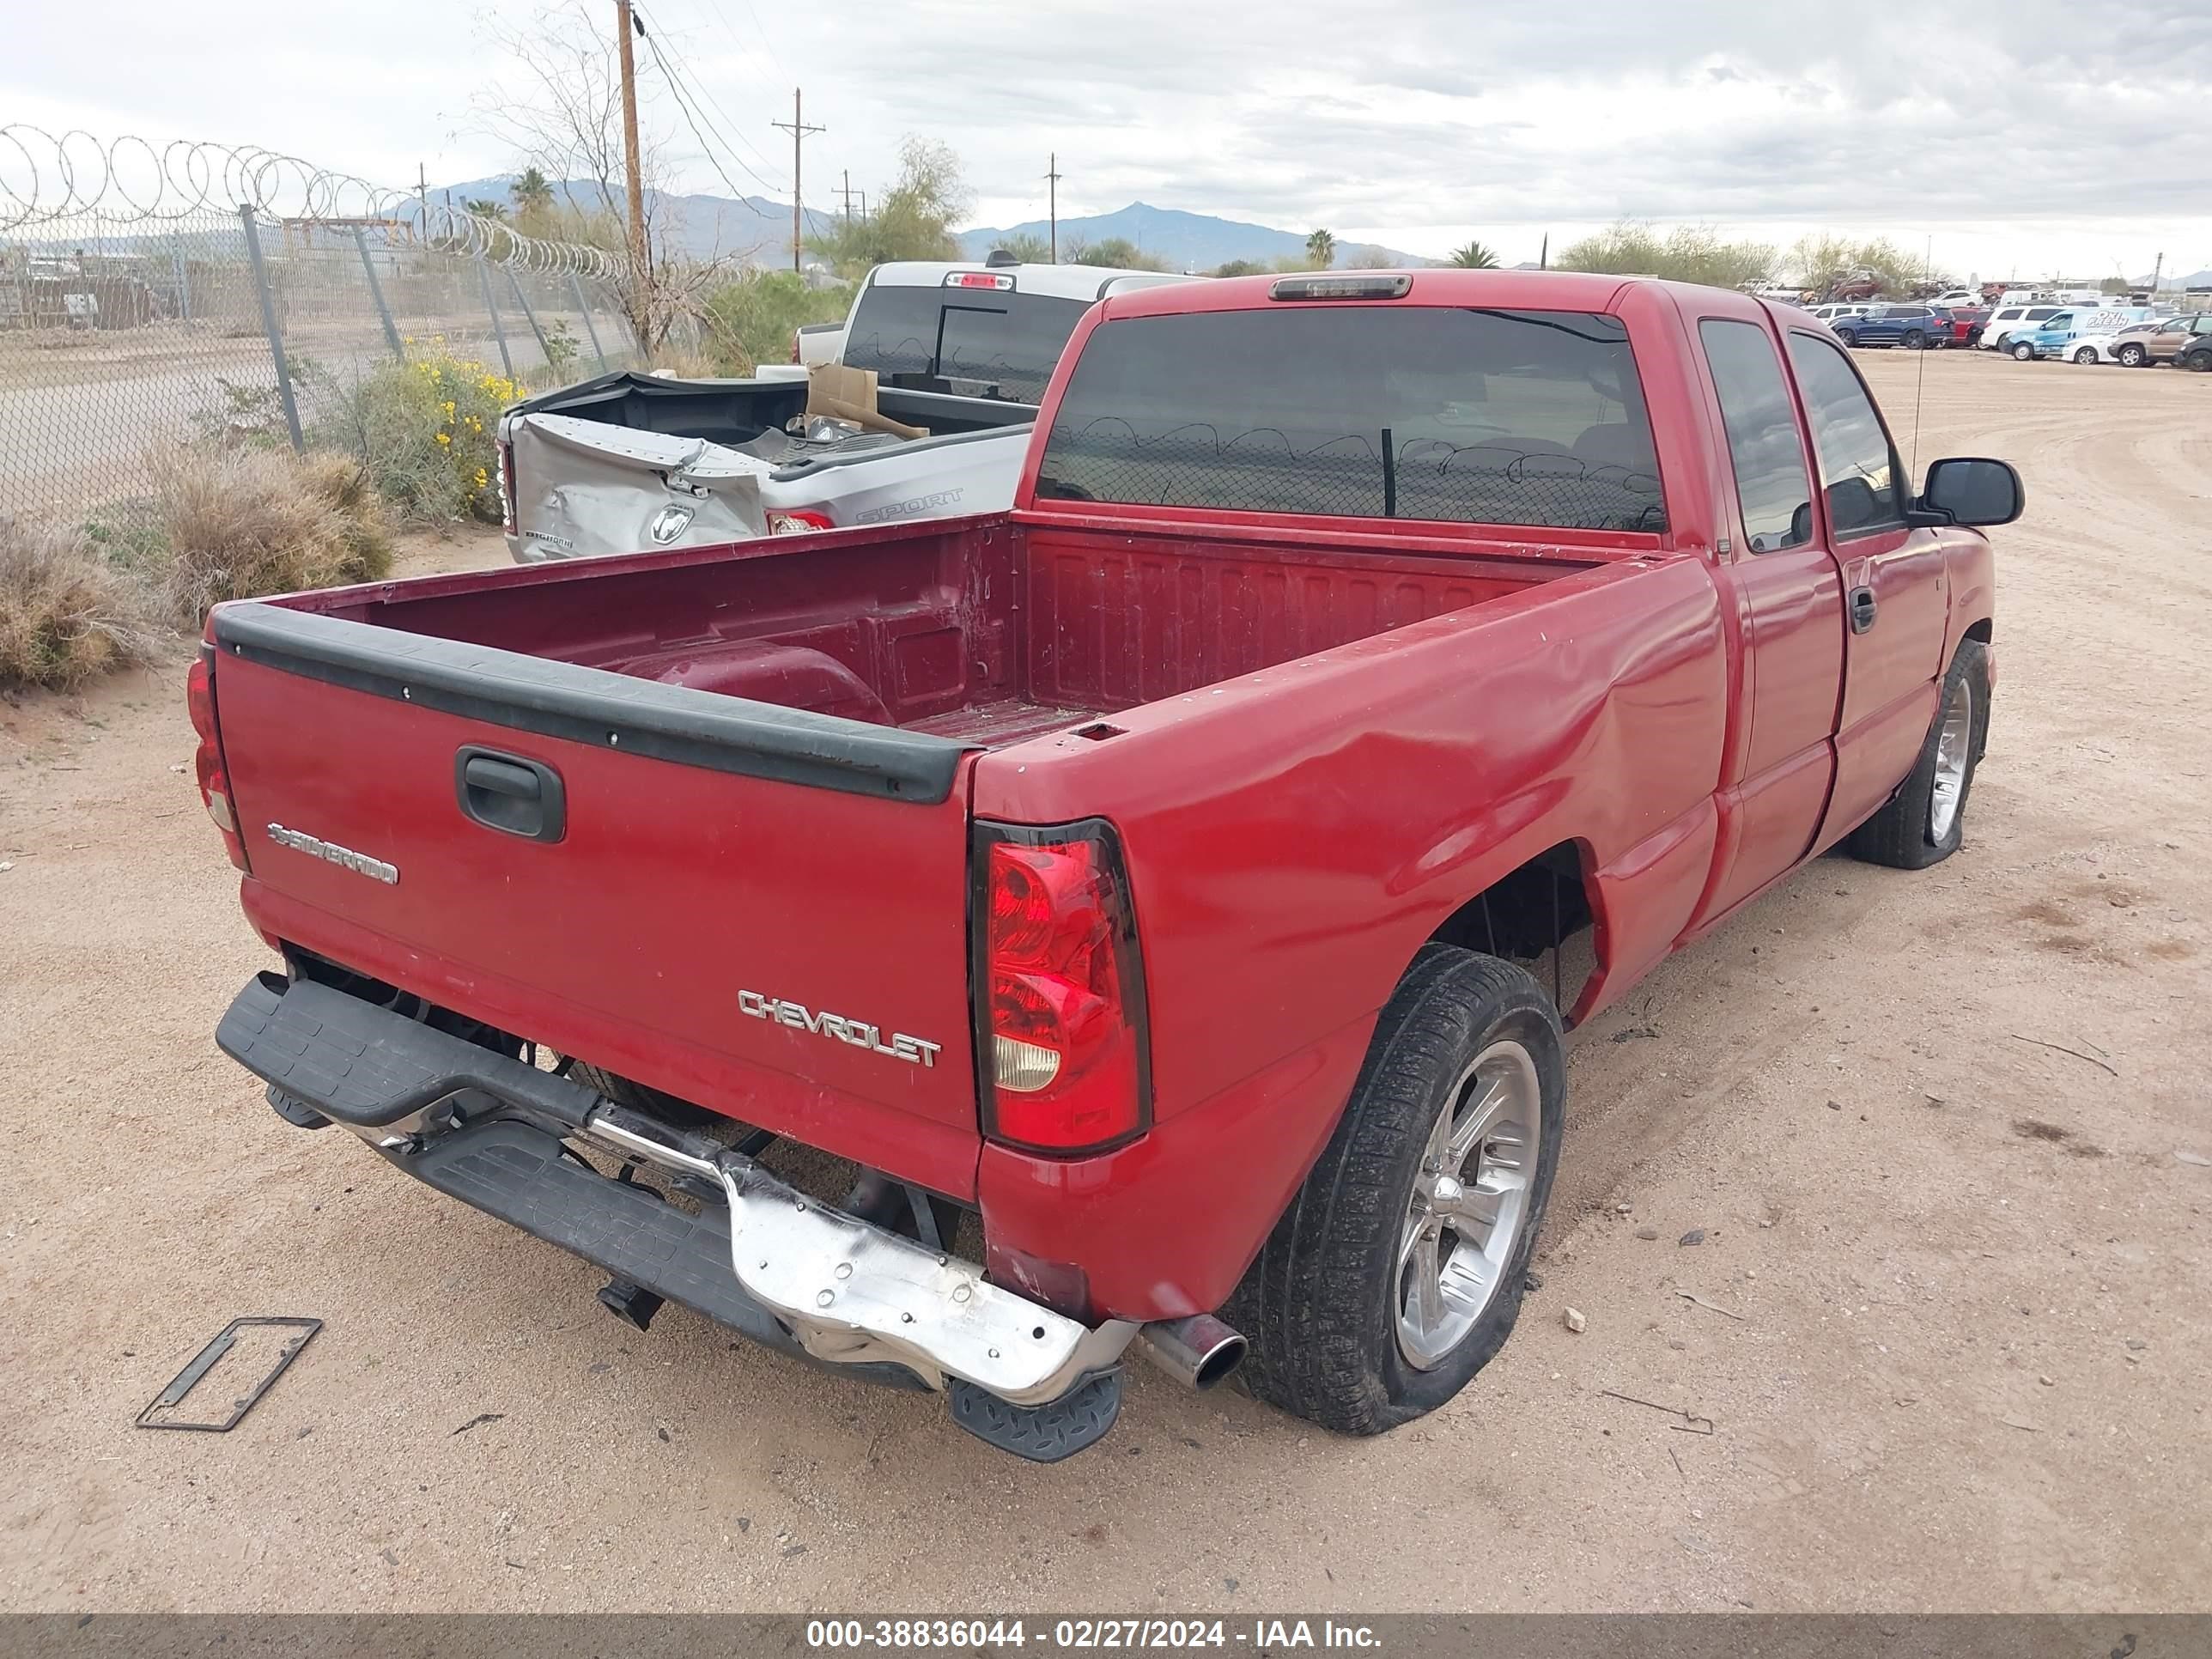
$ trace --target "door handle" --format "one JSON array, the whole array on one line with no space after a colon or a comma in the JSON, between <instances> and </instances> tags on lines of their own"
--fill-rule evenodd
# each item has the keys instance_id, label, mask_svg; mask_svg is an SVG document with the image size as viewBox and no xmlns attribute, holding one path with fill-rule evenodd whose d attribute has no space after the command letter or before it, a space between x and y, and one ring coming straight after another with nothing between
<instances>
[{"instance_id":1,"label":"door handle","mask_svg":"<svg viewBox=\"0 0 2212 1659\"><path fill-rule=\"evenodd\" d=\"M483 826L523 838L548 842L561 841L565 832L565 790L558 773L539 763L469 744L458 751L455 764L456 797L464 815Z\"/></svg>"},{"instance_id":2,"label":"door handle","mask_svg":"<svg viewBox=\"0 0 2212 1659\"><path fill-rule=\"evenodd\" d=\"M1848 603L1848 612L1851 631L1856 634L1864 634L1871 629L1876 619L1878 607L1875 594L1871 586L1861 586L1850 590Z\"/></svg>"}]
</instances>

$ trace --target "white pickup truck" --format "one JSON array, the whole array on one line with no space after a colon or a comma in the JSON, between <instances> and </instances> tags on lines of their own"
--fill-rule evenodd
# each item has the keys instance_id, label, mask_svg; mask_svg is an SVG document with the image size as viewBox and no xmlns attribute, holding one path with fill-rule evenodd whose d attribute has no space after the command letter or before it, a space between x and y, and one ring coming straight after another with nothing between
<instances>
[{"instance_id":1,"label":"white pickup truck","mask_svg":"<svg viewBox=\"0 0 2212 1659\"><path fill-rule=\"evenodd\" d=\"M750 380L682 380L635 372L610 374L515 404L502 415L498 436L503 520L511 555L521 562L741 540L764 534L1001 511L1010 507L1038 402L1077 321L1107 295L1186 278L1155 272L1019 263L997 252L981 263L903 262L877 266L862 284L845 324L801 330L795 348L805 363L835 362L877 373L878 414L928 435L917 439L808 421L805 370L779 367Z\"/></svg>"}]
</instances>

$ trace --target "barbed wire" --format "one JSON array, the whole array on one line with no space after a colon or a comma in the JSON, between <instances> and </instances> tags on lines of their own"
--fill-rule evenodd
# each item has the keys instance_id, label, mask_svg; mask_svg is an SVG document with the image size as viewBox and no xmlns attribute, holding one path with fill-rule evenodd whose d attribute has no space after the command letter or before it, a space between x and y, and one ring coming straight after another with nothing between
<instances>
[{"instance_id":1,"label":"barbed wire","mask_svg":"<svg viewBox=\"0 0 2212 1659\"><path fill-rule=\"evenodd\" d=\"M0 234L97 221L101 224L172 222L209 213L234 214L246 207L269 218L307 225L382 225L418 238L424 246L532 272L612 280L623 274L620 258L597 246L528 236L504 221L309 163L298 157L255 146L184 140L158 143L131 134L105 140L80 129L57 134L25 124L0 125Z\"/></svg>"}]
</instances>

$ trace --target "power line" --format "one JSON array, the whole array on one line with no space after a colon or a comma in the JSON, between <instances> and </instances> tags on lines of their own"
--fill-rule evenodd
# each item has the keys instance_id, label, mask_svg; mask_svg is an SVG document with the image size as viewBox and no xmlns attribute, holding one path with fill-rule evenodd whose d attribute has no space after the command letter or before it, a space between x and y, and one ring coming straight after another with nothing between
<instances>
[{"instance_id":1,"label":"power line","mask_svg":"<svg viewBox=\"0 0 2212 1659\"><path fill-rule=\"evenodd\" d=\"M778 79L791 78L749 4L746 9L756 33L766 52L766 64L773 69ZM734 45L738 32L730 22L717 0L707 0L708 4Z\"/></svg>"},{"instance_id":2,"label":"power line","mask_svg":"<svg viewBox=\"0 0 2212 1659\"><path fill-rule=\"evenodd\" d=\"M711 127L713 123L696 112L686 97L682 82L659 51L654 35L647 33L644 37L648 50L688 126L701 147L702 155L734 198L760 216L769 216L750 201L747 191L735 183L714 155L711 143L701 128L702 122ZM720 144L738 167L752 177L760 187L771 192L776 188L747 163L726 138Z\"/></svg>"},{"instance_id":3,"label":"power line","mask_svg":"<svg viewBox=\"0 0 2212 1659\"><path fill-rule=\"evenodd\" d=\"M672 79L682 81L696 105L703 105L720 119L707 123L718 138L735 155L738 147L750 153L762 168L772 166L763 152L746 136L741 125L735 120L708 88L701 77L679 58L675 62L665 64L665 71ZM740 163L749 173L756 170L739 157Z\"/></svg>"}]
</instances>

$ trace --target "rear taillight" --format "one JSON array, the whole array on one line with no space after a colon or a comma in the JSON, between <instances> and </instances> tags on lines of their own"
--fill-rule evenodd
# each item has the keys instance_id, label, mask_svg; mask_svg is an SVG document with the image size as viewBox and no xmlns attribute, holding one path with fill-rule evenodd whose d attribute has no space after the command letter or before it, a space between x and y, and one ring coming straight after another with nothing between
<instances>
[{"instance_id":1,"label":"rear taillight","mask_svg":"<svg viewBox=\"0 0 2212 1659\"><path fill-rule=\"evenodd\" d=\"M1046 829L978 824L976 915L979 1058L985 1133L995 1139L1060 1154L1095 1152L1142 1133L1150 1117L1149 1061L1142 965L1125 868L1114 831L1101 820Z\"/></svg>"},{"instance_id":2,"label":"rear taillight","mask_svg":"<svg viewBox=\"0 0 2212 1659\"><path fill-rule=\"evenodd\" d=\"M501 507L502 532L509 536L515 532L517 520L514 472L512 442L503 438L495 442L497 477L496 481Z\"/></svg>"},{"instance_id":3,"label":"rear taillight","mask_svg":"<svg viewBox=\"0 0 2212 1659\"><path fill-rule=\"evenodd\" d=\"M771 534L804 533L834 529L836 526L826 514L814 510L801 509L787 511L776 510L769 512L766 516Z\"/></svg>"},{"instance_id":4,"label":"rear taillight","mask_svg":"<svg viewBox=\"0 0 2212 1659\"><path fill-rule=\"evenodd\" d=\"M214 647L204 643L187 675L186 697L189 719L199 740L195 758L197 781L208 812L222 833L229 860L242 872L250 870L237 822L217 729L216 698L212 671Z\"/></svg>"},{"instance_id":5,"label":"rear taillight","mask_svg":"<svg viewBox=\"0 0 2212 1659\"><path fill-rule=\"evenodd\" d=\"M793 334L789 362L793 364L802 363L801 337L800 332L795 328Z\"/></svg>"}]
</instances>

